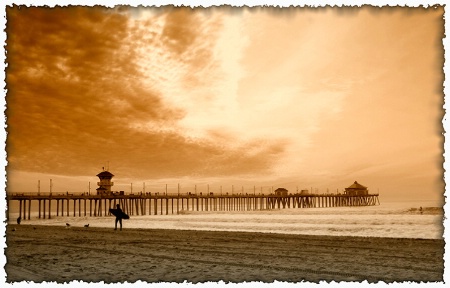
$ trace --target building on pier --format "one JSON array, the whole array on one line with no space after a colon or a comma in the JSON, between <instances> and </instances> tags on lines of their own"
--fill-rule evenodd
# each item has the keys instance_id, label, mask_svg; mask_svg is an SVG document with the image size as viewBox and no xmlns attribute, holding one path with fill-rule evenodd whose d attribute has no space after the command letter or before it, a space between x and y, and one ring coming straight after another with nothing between
<instances>
[{"instance_id":1,"label":"building on pier","mask_svg":"<svg viewBox=\"0 0 450 288\"><path fill-rule=\"evenodd\" d=\"M98 188L97 189L97 193L98 195L105 194L111 194L112 192L111 188L114 184L114 182L111 182L111 180L114 175L108 171L107 170L103 170L101 173L97 174L97 177L99 177L100 181L96 183L100 187Z\"/></svg>"},{"instance_id":2,"label":"building on pier","mask_svg":"<svg viewBox=\"0 0 450 288\"><path fill-rule=\"evenodd\" d=\"M288 190L284 188L278 188L274 191L276 196L288 196Z\"/></svg>"},{"instance_id":3,"label":"building on pier","mask_svg":"<svg viewBox=\"0 0 450 288\"><path fill-rule=\"evenodd\" d=\"M344 195L353 196L365 196L369 194L368 188L367 187L360 184L356 181L353 184L346 188L345 187Z\"/></svg>"}]
</instances>

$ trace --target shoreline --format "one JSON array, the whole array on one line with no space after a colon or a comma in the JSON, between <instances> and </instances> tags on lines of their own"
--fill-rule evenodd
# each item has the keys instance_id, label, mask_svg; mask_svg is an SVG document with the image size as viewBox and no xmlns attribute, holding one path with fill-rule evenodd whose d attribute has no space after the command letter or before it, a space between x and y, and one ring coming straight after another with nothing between
<instances>
[{"instance_id":1,"label":"shoreline","mask_svg":"<svg viewBox=\"0 0 450 288\"><path fill-rule=\"evenodd\" d=\"M136 233L140 231L155 231L153 232L161 231L165 231L169 233L177 233L186 232L190 233L194 232L229 233L237 233L258 234L269 235L290 236L310 238L312 240L317 237L322 238L348 238L350 239L355 238L368 239L375 238L373 239L410 240L431 240L444 241L444 237L438 238L422 238L418 237L414 238L410 237L395 237L373 236L363 236L333 235L299 234L290 233L253 231L239 230L218 230L196 229L187 229L179 228L181 229L163 228L129 228L124 225L123 232L128 231ZM88 228L80 226L74 226L66 227L54 224L49 225L41 224L35 224L21 223L20 225L15 223L8 223L5 225L7 232L8 230L7 226L11 226L10 230L11 229L28 226L35 227L44 227L42 228L48 227L60 229L74 229L85 230L89 229L92 230L107 231L114 230L114 224L111 224L111 227L97 227L89 226Z\"/></svg>"},{"instance_id":2,"label":"shoreline","mask_svg":"<svg viewBox=\"0 0 450 288\"><path fill-rule=\"evenodd\" d=\"M126 228L121 231L115 231L111 228L97 227L63 227L57 226L8 224L6 228L6 249L7 263L5 267L7 282L28 281L40 282L45 281L69 282L75 280L94 282L104 281L108 283L144 281L151 283L160 282L182 282L186 281L194 283L211 281L240 282L256 281L265 282L282 281L293 282L346 281L393 282L412 281L439 282L443 281L444 265L443 261L444 239L381 238L381 237L300 235L272 233Z\"/></svg>"}]
</instances>

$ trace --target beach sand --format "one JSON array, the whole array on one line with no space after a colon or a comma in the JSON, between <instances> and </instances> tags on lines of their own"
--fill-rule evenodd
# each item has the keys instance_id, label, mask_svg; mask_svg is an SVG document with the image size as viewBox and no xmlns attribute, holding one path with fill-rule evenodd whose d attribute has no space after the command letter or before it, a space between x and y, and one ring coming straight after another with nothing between
<instances>
[{"instance_id":1,"label":"beach sand","mask_svg":"<svg viewBox=\"0 0 450 288\"><path fill-rule=\"evenodd\" d=\"M7 263L5 267L8 282L29 281L39 282L46 281L69 282L73 280L81 280L89 282L134 282L138 280L149 282L182 282L186 280L193 283L210 281L239 282L257 281L266 282L280 281L295 282L306 281L310 282L327 281L367 281L371 282L418 281L443 282L443 265L444 240L432 239L409 239L289 235L260 233L169 230L124 229L120 231L104 228L97 228L18 225L7 225L6 250Z\"/></svg>"}]
</instances>

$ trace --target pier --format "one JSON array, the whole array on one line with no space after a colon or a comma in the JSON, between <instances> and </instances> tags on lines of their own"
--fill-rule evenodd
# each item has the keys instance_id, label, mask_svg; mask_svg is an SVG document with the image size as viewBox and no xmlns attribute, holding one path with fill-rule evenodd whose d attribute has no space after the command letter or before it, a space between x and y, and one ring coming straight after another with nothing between
<instances>
[{"instance_id":1,"label":"pier","mask_svg":"<svg viewBox=\"0 0 450 288\"><path fill-rule=\"evenodd\" d=\"M7 203L9 208L11 201L19 201L19 214L22 220L30 219L32 205L38 208L38 217L43 219L61 216L88 216L93 217L110 216L109 210L119 204L124 212L130 215L160 215L179 214L185 211L248 211L282 209L319 208L336 207L371 206L380 204L377 194L356 195L340 194L312 194L302 195L301 193L281 195L273 194L224 194L217 195L212 192L206 195L187 193L171 195L147 192L134 194L115 193L94 195L87 193L69 193L65 192L55 193L13 193L7 194Z\"/></svg>"}]
</instances>

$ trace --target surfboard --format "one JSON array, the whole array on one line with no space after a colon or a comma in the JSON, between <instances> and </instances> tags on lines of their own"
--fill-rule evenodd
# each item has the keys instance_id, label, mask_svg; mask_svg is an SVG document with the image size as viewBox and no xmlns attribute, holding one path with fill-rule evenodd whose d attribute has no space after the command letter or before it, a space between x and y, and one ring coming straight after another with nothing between
<instances>
[{"instance_id":1,"label":"surfboard","mask_svg":"<svg viewBox=\"0 0 450 288\"><path fill-rule=\"evenodd\" d=\"M128 215L121 210L114 209L110 208L112 209L109 209L110 213L117 217L124 219L129 219L129 215Z\"/></svg>"}]
</instances>

